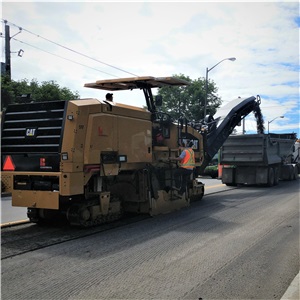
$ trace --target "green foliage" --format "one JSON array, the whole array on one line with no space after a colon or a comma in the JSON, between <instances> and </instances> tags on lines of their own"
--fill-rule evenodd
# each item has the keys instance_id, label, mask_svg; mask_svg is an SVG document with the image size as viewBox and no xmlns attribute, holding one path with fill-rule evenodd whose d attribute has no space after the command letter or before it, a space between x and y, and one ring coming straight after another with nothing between
<instances>
[{"instance_id":1,"label":"green foliage","mask_svg":"<svg viewBox=\"0 0 300 300\"><path fill-rule=\"evenodd\" d=\"M189 77L182 74L178 75L173 75L173 77L179 78L185 80L191 84L187 86L171 87L166 86L159 89L158 94L163 97L163 104L161 110L171 115L174 119L178 119L181 116L183 116L189 120L197 122L204 118L205 90L205 79L199 78L195 80L190 79ZM221 104L221 100L216 93L218 89L213 81L209 81L208 84L207 109L207 114L211 115L215 114L217 108L219 108Z\"/></svg>"},{"instance_id":2,"label":"green foliage","mask_svg":"<svg viewBox=\"0 0 300 300\"><path fill-rule=\"evenodd\" d=\"M17 103L21 103L26 101L31 102L39 102L57 100L66 100L79 99L79 92L73 92L69 89L65 87L61 87L54 81L44 81L40 83L35 79L32 79L30 82L26 79L18 81L10 80L5 76L1 76L1 110L7 107L8 104ZM22 97L22 95L27 95L27 98Z\"/></svg>"}]
</instances>

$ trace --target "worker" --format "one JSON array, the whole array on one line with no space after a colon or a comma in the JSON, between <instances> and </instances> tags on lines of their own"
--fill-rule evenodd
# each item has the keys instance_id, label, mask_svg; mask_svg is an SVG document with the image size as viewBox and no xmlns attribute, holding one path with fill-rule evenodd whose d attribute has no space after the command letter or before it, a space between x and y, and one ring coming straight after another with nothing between
<instances>
[{"instance_id":1,"label":"worker","mask_svg":"<svg viewBox=\"0 0 300 300\"><path fill-rule=\"evenodd\" d=\"M179 157L169 157L169 160L172 160L179 161L181 166L174 171L175 186L171 187L176 190L177 190L179 195L184 195L182 194L186 191L187 181L189 176L194 173L193 172L195 167L195 159L194 152L192 148L193 147L193 143L194 142L190 141L185 144L183 142L184 149L180 155ZM180 186L180 182L181 180L181 184Z\"/></svg>"},{"instance_id":2,"label":"worker","mask_svg":"<svg viewBox=\"0 0 300 300\"><path fill-rule=\"evenodd\" d=\"M107 93L106 96L106 100L109 101L113 101L113 94L111 93Z\"/></svg>"}]
</instances>

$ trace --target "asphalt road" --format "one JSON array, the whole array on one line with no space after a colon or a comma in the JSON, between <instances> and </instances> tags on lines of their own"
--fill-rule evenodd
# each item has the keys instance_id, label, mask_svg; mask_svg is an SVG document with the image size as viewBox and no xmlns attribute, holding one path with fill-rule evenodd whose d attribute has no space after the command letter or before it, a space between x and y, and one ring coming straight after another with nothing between
<instances>
[{"instance_id":1,"label":"asphalt road","mask_svg":"<svg viewBox=\"0 0 300 300\"><path fill-rule=\"evenodd\" d=\"M2 260L2 299L183 299L280 299L299 271L299 180L288 182L283 182L278 186L270 188L254 187L243 187L218 193L206 194L202 201L195 203L190 207L167 215L163 215L101 233Z\"/></svg>"}]
</instances>

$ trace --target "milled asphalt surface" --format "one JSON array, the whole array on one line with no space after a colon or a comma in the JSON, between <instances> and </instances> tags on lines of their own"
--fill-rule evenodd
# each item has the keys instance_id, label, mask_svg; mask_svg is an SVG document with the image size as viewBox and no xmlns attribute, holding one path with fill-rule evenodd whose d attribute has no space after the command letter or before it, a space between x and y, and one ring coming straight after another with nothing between
<instances>
[{"instance_id":1,"label":"milled asphalt surface","mask_svg":"<svg viewBox=\"0 0 300 300\"><path fill-rule=\"evenodd\" d=\"M281 300L299 300L300 298L299 280L299 272L298 274L294 279L287 290L286 291L282 297ZM207 195L209 193L209 189L207 189L206 192ZM217 182L218 184L222 182Z\"/></svg>"}]
</instances>

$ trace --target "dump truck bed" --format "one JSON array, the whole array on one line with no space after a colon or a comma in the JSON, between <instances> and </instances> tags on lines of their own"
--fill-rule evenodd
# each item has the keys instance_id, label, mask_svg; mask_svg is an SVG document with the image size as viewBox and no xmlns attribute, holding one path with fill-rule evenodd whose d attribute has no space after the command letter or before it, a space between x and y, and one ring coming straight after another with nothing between
<instances>
[{"instance_id":1,"label":"dump truck bed","mask_svg":"<svg viewBox=\"0 0 300 300\"><path fill-rule=\"evenodd\" d=\"M227 164L239 166L265 166L280 163L288 158L291 153L296 139L295 134L253 134L230 136L221 148L221 155L220 160L221 164Z\"/></svg>"}]
</instances>

